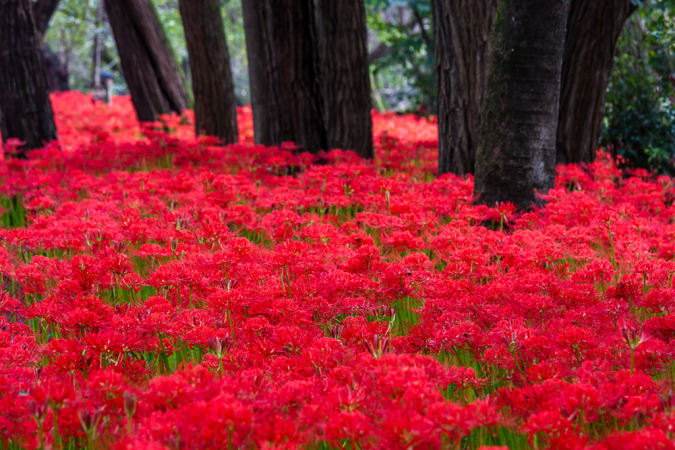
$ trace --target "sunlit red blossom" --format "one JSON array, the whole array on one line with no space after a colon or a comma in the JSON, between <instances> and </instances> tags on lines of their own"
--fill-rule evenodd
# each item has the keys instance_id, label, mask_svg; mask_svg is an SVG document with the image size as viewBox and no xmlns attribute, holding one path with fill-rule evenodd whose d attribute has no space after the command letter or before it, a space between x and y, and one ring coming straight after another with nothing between
<instances>
[{"instance_id":1,"label":"sunlit red blossom","mask_svg":"<svg viewBox=\"0 0 675 450\"><path fill-rule=\"evenodd\" d=\"M674 400L669 382L675 334L673 280L675 188L669 177L654 178L642 171L621 171L606 152L588 166L559 166L555 190L540 195L549 202L532 213L517 213L511 205L473 205L473 177L433 176L438 157L436 120L389 113L373 115L376 161L366 163L350 152L338 149L322 156L321 164L289 143L271 148L253 145L251 108L238 109L241 142L223 147L213 138L194 138L193 112L163 117L156 124L138 125L129 97L120 97L110 109L75 92L53 96L61 150L52 145L32 153L27 161L0 160L0 192L4 200L21 203L27 226L0 230L0 442L38 448L42 420L45 449L53 444L53 421L64 444L79 445L94 431L110 448L300 448L330 445L336 448L479 447L481 442L504 443L503 436L554 448L671 448ZM12 152L18 143L8 142L4 151Z\"/></svg>"},{"instance_id":2,"label":"sunlit red blossom","mask_svg":"<svg viewBox=\"0 0 675 450\"><path fill-rule=\"evenodd\" d=\"M646 428L636 432L628 432L616 433L609 436L602 443L592 447L595 450L601 450L618 449L622 450L653 449L662 449L666 450L675 449L675 444L669 436L662 430L651 428Z\"/></svg>"}]
</instances>

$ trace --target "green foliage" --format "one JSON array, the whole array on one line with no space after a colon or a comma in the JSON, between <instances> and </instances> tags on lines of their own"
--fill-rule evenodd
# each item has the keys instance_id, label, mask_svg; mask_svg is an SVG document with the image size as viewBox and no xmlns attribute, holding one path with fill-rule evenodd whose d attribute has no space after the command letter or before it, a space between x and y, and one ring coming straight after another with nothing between
<instances>
[{"instance_id":1,"label":"green foliage","mask_svg":"<svg viewBox=\"0 0 675 450\"><path fill-rule=\"evenodd\" d=\"M0 228L10 229L23 227L26 222L26 212L19 197L15 195L15 196L8 198L0 197Z\"/></svg>"},{"instance_id":2,"label":"green foliage","mask_svg":"<svg viewBox=\"0 0 675 450\"><path fill-rule=\"evenodd\" d=\"M235 88L235 95L241 105L250 103L250 96L248 72L248 67L243 19L242 5L241 1L236 0L221 0L223 5L222 12L225 23L225 30L230 58L232 72Z\"/></svg>"},{"instance_id":3,"label":"green foliage","mask_svg":"<svg viewBox=\"0 0 675 450\"><path fill-rule=\"evenodd\" d=\"M58 9L52 18L44 40L65 65L69 75L70 88L86 92L91 89L93 76L94 38L97 31L96 22L96 9L99 0L61 0ZM241 8L241 2L221 0L223 16L237 98L243 103L249 102L248 80L245 41ZM185 38L177 0L152 0L178 63L187 76L189 76ZM105 17L98 30L103 35L102 71L113 73L116 94L127 94L126 85L124 81L112 31Z\"/></svg>"},{"instance_id":4,"label":"green foliage","mask_svg":"<svg viewBox=\"0 0 675 450\"><path fill-rule=\"evenodd\" d=\"M58 8L50 22L44 40L57 55L69 73L70 88L87 91L92 87L93 59L93 50L94 36L96 32L96 13L98 0L60 0ZM118 58L111 31L105 22L101 27L103 39L103 45L106 50L103 59L102 67L104 71L110 71L117 75L116 83L123 83L119 69Z\"/></svg>"},{"instance_id":5,"label":"green foliage","mask_svg":"<svg viewBox=\"0 0 675 450\"><path fill-rule=\"evenodd\" d=\"M672 20L672 1L656 1L644 5L627 23L619 39L615 61L606 98L604 124L601 143L627 160L629 166L675 175L675 167L673 159L675 155L675 112L673 82L675 71L675 26Z\"/></svg>"},{"instance_id":6,"label":"green foliage","mask_svg":"<svg viewBox=\"0 0 675 450\"><path fill-rule=\"evenodd\" d=\"M401 111L416 110L423 104L429 112L434 111L435 95L432 18L430 0L366 0L367 16L369 31L369 51L376 56L370 66L374 84L384 100L384 107ZM93 74L93 45L96 32L96 11L98 0L61 0L59 7L52 19L45 40L67 69L71 88L85 92L91 90ZM235 93L240 104L248 103L250 99L246 50L241 2L237 0L221 0L222 10L235 87ZM186 44L177 0L152 0L178 63L189 79ZM127 93L112 31L105 18L99 29L103 37L102 70L113 74L116 94Z\"/></svg>"},{"instance_id":7,"label":"green foliage","mask_svg":"<svg viewBox=\"0 0 675 450\"><path fill-rule=\"evenodd\" d=\"M436 91L434 71L434 59L431 0L367 0L366 4L368 28L370 32L369 45L372 57L370 67L378 91L383 98L386 108L403 111L417 110L421 106L430 112L435 110L435 97Z\"/></svg>"}]
</instances>

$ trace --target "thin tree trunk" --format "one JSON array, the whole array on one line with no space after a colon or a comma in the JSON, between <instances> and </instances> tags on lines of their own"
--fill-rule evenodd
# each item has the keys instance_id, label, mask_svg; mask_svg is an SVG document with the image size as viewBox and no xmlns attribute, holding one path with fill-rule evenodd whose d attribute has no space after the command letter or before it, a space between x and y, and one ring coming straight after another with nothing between
<instances>
[{"instance_id":1,"label":"thin tree trunk","mask_svg":"<svg viewBox=\"0 0 675 450\"><path fill-rule=\"evenodd\" d=\"M154 121L159 115L174 112L179 114L189 106L189 98L180 72L155 10L149 0L105 0L106 10L118 50L125 80L129 89L139 121Z\"/></svg>"},{"instance_id":2,"label":"thin tree trunk","mask_svg":"<svg viewBox=\"0 0 675 450\"><path fill-rule=\"evenodd\" d=\"M355 151L364 158L373 158L372 122L371 113L372 108L370 78L368 63L366 15L364 0L318 0L317 5L317 19L319 34L319 50L321 62L323 90L325 105L325 118L329 147Z\"/></svg>"},{"instance_id":3,"label":"thin tree trunk","mask_svg":"<svg viewBox=\"0 0 675 450\"><path fill-rule=\"evenodd\" d=\"M104 7L103 0L98 0L95 23L95 30L93 48L93 57L92 80L91 84L92 88L96 88L102 86L101 79L102 45L103 41L101 26L103 19Z\"/></svg>"},{"instance_id":4,"label":"thin tree trunk","mask_svg":"<svg viewBox=\"0 0 675 450\"><path fill-rule=\"evenodd\" d=\"M617 41L627 19L636 8L630 0L571 0L568 22L562 71L560 104L556 146L558 164L587 163L593 161L601 132L602 115L607 87L611 73Z\"/></svg>"},{"instance_id":5,"label":"thin tree trunk","mask_svg":"<svg viewBox=\"0 0 675 450\"><path fill-rule=\"evenodd\" d=\"M179 6L185 32L195 104L196 135L204 134L217 137L224 143L238 143L238 134L234 88L227 45L220 7L219 0L179 0Z\"/></svg>"},{"instance_id":6,"label":"thin tree trunk","mask_svg":"<svg viewBox=\"0 0 675 450\"><path fill-rule=\"evenodd\" d=\"M57 133L50 101L47 90L47 85L42 57L41 39L36 28L32 10L31 0L1 0L0 5L0 109L3 113L0 119L0 130L3 140L14 138L26 143L23 147L24 151L42 147L44 144L57 139ZM25 153L21 153L19 157L25 157Z\"/></svg>"},{"instance_id":7,"label":"thin tree trunk","mask_svg":"<svg viewBox=\"0 0 675 450\"><path fill-rule=\"evenodd\" d=\"M535 191L545 194L554 187L556 151L555 146L561 75L569 0L500 0L491 37L479 140L476 158L475 191L481 203L511 202L523 209L529 209L534 204L541 204L542 200L535 195Z\"/></svg>"},{"instance_id":8,"label":"thin tree trunk","mask_svg":"<svg viewBox=\"0 0 675 450\"><path fill-rule=\"evenodd\" d=\"M40 37L44 36L48 28L49 23L59 4L60 0L36 0L33 4L33 12L36 25L36 29Z\"/></svg>"},{"instance_id":9,"label":"thin tree trunk","mask_svg":"<svg viewBox=\"0 0 675 450\"><path fill-rule=\"evenodd\" d=\"M271 146L290 141L294 142L300 149L314 153L327 148L327 136L323 120L324 114L317 46L313 0L244 0L242 4L248 56L255 143Z\"/></svg>"},{"instance_id":10,"label":"thin tree trunk","mask_svg":"<svg viewBox=\"0 0 675 450\"><path fill-rule=\"evenodd\" d=\"M484 89L489 40L497 4L497 0L432 0L435 19L436 76L437 84L439 147L439 158L438 173L453 173L462 175L474 172L475 153L480 122L480 109Z\"/></svg>"}]
</instances>

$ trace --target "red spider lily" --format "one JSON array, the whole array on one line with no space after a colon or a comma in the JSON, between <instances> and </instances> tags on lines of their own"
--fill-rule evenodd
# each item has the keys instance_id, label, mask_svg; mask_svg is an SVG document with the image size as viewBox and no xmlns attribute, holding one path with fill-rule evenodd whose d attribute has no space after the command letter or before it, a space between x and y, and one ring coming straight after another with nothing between
<instances>
[{"instance_id":1,"label":"red spider lily","mask_svg":"<svg viewBox=\"0 0 675 450\"><path fill-rule=\"evenodd\" d=\"M671 375L675 334L673 277L675 194L670 178L621 172L604 152L591 165L559 167L555 190L542 194L548 205L532 213L519 214L509 205L472 206L473 179L444 175L432 180L437 150L435 121L385 113L372 116L377 160L366 164L349 151L329 151L320 166L289 143L272 149L253 145L251 109L239 109L240 143L222 147L214 138L194 138L191 111L147 126L134 122L130 100L122 97L112 109L88 101L78 93L65 93L54 97L61 152L53 144L31 153L27 161L5 160L0 165L3 213L22 214L24 226L0 231L0 442L31 448L97 445L107 448L297 448L329 446L336 448L481 448L535 445L556 448L667 448L673 432Z\"/></svg>"}]
</instances>

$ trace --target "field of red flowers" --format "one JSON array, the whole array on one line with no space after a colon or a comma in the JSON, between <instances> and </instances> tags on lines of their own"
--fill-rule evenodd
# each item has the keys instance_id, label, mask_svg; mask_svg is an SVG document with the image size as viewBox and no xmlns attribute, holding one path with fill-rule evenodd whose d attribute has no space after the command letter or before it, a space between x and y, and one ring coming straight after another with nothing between
<instances>
[{"instance_id":1,"label":"field of red flowers","mask_svg":"<svg viewBox=\"0 0 675 450\"><path fill-rule=\"evenodd\" d=\"M365 164L349 152L333 151L316 164L312 156L294 153L292 144L272 149L253 145L250 109L239 110L241 144L223 147L208 139L194 139L189 114L140 128L128 98L118 98L113 109L94 104L82 94L66 93L53 97L62 151L53 146L33 153L29 161L0 160L2 223L0 230L0 431L1 448L192 449L279 448L335 449L514 448L675 449L675 288L674 180L641 172L622 173L606 154L589 167L564 166L544 209L518 215L508 204L495 208L472 205L472 179L433 175L437 156L434 121L381 113L374 117L377 162Z\"/></svg>"}]
</instances>

